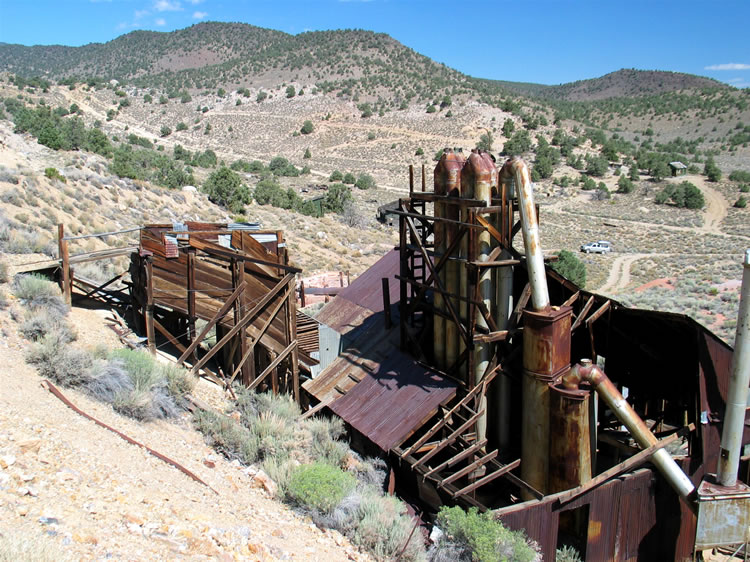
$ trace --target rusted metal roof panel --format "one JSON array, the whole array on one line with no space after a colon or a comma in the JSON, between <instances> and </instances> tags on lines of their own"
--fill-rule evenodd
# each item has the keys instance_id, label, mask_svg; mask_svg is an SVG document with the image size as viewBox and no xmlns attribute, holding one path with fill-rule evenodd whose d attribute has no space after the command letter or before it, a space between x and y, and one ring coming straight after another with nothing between
<instances>
[{"instance_id":1,"label":"rusted metal roof panel","mask_svg":"<svg viewBox=\"0 0 750 562\"><path fill-rule=\"evenodd\" d=\"M361 326L370 316L383 312L382 278L389 278L389 289L391 308L396 309L400 296L399 292L400 284L395 277L399 270L399 253L393 249L384 256L358 277L347 287L342 290L334 299L325 306L316 317L318 321L331 327L341 333L347 333Z\"/></svg>"},{"instance_id":2,"label":"rusted metal roof panel","mask_svg":"<svg viewBox=\"0 0 750 562\"><path fill-rule=\"evenodd\" d=\"M371 373L363 366L352 364L342 358L338 360L347 366L341 370L345 376L362 377L360 382L329 406L339 416L386 452L401 443L418 427L438 411L439 406L452 398L456 392L456 384L420 366L412 358L394 349L383 362L378 364Z\"/></svg>"}]
</instances>

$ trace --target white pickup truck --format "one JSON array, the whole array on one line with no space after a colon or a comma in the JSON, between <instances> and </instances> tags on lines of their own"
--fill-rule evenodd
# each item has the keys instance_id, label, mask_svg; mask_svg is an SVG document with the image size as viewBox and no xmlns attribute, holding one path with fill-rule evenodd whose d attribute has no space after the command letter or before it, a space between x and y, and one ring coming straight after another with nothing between
<instances>
[{"instance_id":1,"label":"white pickup truck","mask_svg":"<svg viewBox=\"0 0 750 562\"><path fill-rule=\"evenodd\" d=\"M586 253L601 253L599 254L610 253L612 250L612 246L610 242L606 241L598 241L585 244L580 247L580 251Z\"/></svg>"}]
</instances>

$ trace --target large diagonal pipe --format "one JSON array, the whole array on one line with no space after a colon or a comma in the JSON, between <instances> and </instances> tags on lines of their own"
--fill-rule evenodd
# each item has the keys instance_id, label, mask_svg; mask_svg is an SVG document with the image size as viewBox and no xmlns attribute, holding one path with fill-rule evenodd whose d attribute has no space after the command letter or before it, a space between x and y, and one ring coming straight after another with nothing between
<instances>
[{"instance_id":1,"label":"large diagonal pipe","mask_svg":"<svg viewBox=\"0 0 750 562\"><path fill-rule=\"evenodd\" d=\"M500 181L506 181L511 177L514 181L519 200L519 207L530 289L533 310L540 311L549 307L550 303L544 262L539 233L539 226L533 196L533 188L528 167L522 159L515 157L506 162L500 172Z\"/></svg>"},{"instance_id":2,"label":"large diagonal pipe","mask_svg":"<svg viewBox=\"0 0 750 562\"><path fill-rule=\"evenodd\" d=\"M588 360L582 360L580 364L573 366L569 372L562 379L562 383L565 388L576 389L581 381L586 381L592 386L619 420L628 430L642 448L647 448L658 443L657 439L603 371ZM692 498L695 488L691 481L665 449L661 448L651 457L651 461L663 475L673 489L692 507Z\"/></svg>"},{"instance_id":3,"label":"large diagonal pipe","mask_svg":"<svg viewBox=\"0 0 750 562\"><path fill-rule=\"evenodd\" d=\"M725 412L725 419L723 424L720 457L718 462L717 477L718 483L724 486L730 487L736 484L748 399L748 387L750 383L750 248L745 253L743 265L743 277L739 310L737 323L731 375Z\"/></svg>"}]
</instances>

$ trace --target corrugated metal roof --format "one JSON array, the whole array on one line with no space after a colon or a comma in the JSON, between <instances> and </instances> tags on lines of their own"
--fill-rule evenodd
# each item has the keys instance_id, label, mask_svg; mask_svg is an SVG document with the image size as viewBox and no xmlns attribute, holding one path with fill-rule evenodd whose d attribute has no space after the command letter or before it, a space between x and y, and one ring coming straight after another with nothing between
<instances>
[{"instance_id":1,"label":"corrugated metal roof","mask_svg":"<svg viewBox=\"0 0 750 562\"><path fill-rule=\"evenodd\" d=\"M394 324L397 323L397 305L399 301L400 282L394 278L399 269L399 252L393 249L384 256L358 277L354 280L323 308L316 317L318 321L331 327L340 333L345 334L359 327L372 315L383 312L382 278L389 278L389 292Z\"/></svg>"},{"instance_id":2,"label":"corrugated metal roof","mask_svg":"<svg viewBox=\"0 0 750 562\"><path fill-rule=\"evenodd\" d=\"M360 382L330 405L330 409L385 452L400 444L416 429L436 413L439 407L455 396L456 387L454 383L419 365L410 357L396 350L391 350L387 358L370 373L365 367L351 363L342 357L336 361L344 363L343 374L362 378Z\"/></svg>"}]
</instances>

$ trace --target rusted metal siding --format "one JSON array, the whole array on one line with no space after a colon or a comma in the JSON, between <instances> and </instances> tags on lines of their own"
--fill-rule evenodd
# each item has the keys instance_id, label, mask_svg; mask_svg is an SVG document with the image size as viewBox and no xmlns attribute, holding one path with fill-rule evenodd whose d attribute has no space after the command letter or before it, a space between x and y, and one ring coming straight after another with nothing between
<instances>
[{"instance_id":1,"label":"rusted metal siding","mask_svg":"<svg viewBox=\"0 0 750 562\"><path fill-rule=\"evenodd\" d=\"M538 502L531 502L497 510L496 517L505 525L514 530L525 530L528 536L540 545L544 560L554 560L561 513L588 505L588 523L585 552L580 552L585 560L600 560L623 561L683 560L690 555L693 542L681 533L683 527L690 527L694 522L681 511L680 502L662 478L650 469L641 469L612 480L588 492L570 503L560 505L555 495L549 496Z\"/></svg>"},{"instance_id":2,"label":"rusted metal siding","mask_svg":"<svg viewBox=\"0 0 750 562\"><path fill-rule=\"evenodd\" d=\"M716 471L721 438L721 422L726 401L731 370L732 350L710 333L704 331L701 335L699 343L700 357L699 371L700 375L700 396L701 430L704 470L709 473ZM745 444L750 443L750 427L748 423L750 416L750 411L746 416L745 429L742 442Z\"/></svg>"}]
</instances>

